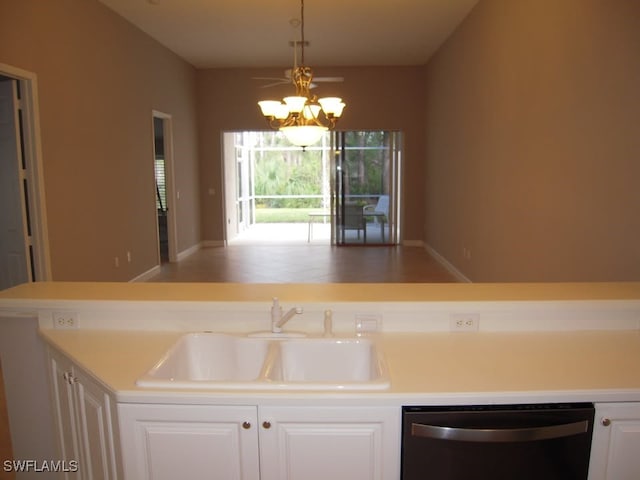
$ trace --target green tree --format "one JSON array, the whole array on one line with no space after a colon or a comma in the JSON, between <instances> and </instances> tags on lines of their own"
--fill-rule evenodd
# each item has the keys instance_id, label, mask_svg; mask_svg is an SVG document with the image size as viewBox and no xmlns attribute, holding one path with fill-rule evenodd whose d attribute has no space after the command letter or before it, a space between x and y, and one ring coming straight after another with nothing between
<instances>
[{"instance_id":1,"label":"green tree","mask_svg":"<svg viewBox=\"0 0 640 480\"><path fill-rule=\"evenodd\" d=\"M255 196L274 195L314 195L321 194L322 170L321 153L317 151L271 151L267 150L256 157L255 166ZM320 203L319 199L265 199L261 206L275 208L279 207L286 208L318 207Z\"/></svg>"}]
</instances>

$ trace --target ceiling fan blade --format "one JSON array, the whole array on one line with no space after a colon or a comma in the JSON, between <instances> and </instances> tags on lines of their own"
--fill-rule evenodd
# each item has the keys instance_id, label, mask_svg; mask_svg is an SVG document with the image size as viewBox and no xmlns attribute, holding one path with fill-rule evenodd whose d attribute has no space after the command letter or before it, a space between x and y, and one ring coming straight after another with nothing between
<instances>
[{"instance_id":1,"label":"ceiling fan blade","mask_svg":"<svg viewBox=\"0 0 640 480\"><path fill-rule=\"evenodd\" d=\"M287 84L291 82L287 81L283 81L281 80L279 81L267 84L260 86L260 88L268 88L272 87Z\"/></svg>"},{"instance_id":2,"label":"ceiling fan blade","mask_svg":"<svg viewBox=\"0 0 640 480\"><path fill-rule=\"evenodd\" d=\"M343 82L345 78L341 77L313 77L313 81L322 82Z\"/></svg>"},{"instance_id":3,"label":"ceiling fan blade","mask_svg":"<svg viewBox=\"0 0 640 480\"><path fill-rule=\"evenodd\" d=\"M288 84L291 80L286 78L272 77L252 77L253 80L257 80L274 81L287 82Z\"/></svg>"},{"instance_id":4,"label":"ceiling fan blade","mask_svg":"<svg viewBox=\"0 0 640 480\"><path fill-rule=\"evenodd\" d=\"M286 78L268 77L252 77L253 80L266 81L270 82L270 83L260 86L260 88L268 88L276 86L290 84L291 80Z\"/></svg>"}]
</instances>

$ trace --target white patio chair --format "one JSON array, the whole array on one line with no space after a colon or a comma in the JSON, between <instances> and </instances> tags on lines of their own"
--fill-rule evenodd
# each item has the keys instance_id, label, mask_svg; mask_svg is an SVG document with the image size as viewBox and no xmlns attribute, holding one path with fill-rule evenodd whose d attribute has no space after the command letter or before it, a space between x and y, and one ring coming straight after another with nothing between
<instances>
[{"instance_id":1,"label":"white patio chair","mask_svg":"<svg viewBox=\"0 0 640 480\"><path fill-rule=\"evenodd\" d=\"M384 234L385 228L385 224L388 220L389 204L389 195L381 195L378 199L377 204L364 205L363 210L363 217L373 217L375 223L379 223L381 227L381 235L382 243L386 242L385 241Z\"/></svg>"}]
</instances>

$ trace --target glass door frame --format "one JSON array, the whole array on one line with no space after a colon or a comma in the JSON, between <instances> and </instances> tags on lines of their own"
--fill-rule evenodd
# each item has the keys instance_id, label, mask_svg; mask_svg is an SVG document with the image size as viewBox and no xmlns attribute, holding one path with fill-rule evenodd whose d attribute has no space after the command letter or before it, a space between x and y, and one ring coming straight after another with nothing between
<instances>
[{"instance_id":1,"label":"glass door frame","mask_svg":"<svg viewBox=\"0 0 640 480\"><path fill-rule=\"evenodd\" d=\"M350 221L349 227L357 230L356 241L350 241L346 234L347 220L353 218L354 212L347 212L347 199L348 193L345 189L346 177L346 170L344 166L347 150L345 143L345 135L359 131L336 131L331 133L332 161L330 182L331 188L331 245L340 245L393 246L401 243L401 195L403 135L401 131L384 131L388 136L388 145L382 147L388 149L389 153L387 165L386 184L382 186L382 192L363 196L370 198L388 195L389 199L388 211L381 228L385 228L380 241L368 242L366 237L369 225L363 212L363 232Z\"/></svg>"}]
</instances>

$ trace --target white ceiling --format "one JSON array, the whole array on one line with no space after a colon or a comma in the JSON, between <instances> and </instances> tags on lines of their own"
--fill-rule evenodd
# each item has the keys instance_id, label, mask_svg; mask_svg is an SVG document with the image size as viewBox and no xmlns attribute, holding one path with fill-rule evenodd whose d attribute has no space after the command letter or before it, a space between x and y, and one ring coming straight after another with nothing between
<instances>
[{"instance_id":1,"label":"white ceiling","mask_svg":"<svg viewBox=\"0 0 640 480\"><path fill-rule=\"evenodd\" d=\"M151 36L197 68L224 67L271 67L290 66L293 62L293 50L288 42L299 38L300 29L291 27L290 20L300 18L300 0L99 0L104 4ZM305 0L305 39L311 43L305 50L305 63L312 66L381 66L422 65L464 19L478 0Z\"/></svg>"}]
</instances>

